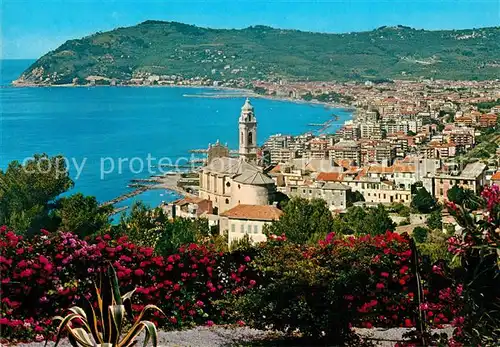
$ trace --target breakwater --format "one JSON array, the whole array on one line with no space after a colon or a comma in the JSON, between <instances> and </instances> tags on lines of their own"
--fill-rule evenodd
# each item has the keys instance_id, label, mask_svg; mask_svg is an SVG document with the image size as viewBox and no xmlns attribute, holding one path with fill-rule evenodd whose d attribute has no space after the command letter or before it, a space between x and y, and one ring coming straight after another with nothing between
<instances>
[{"instance_id":1,"label":"breakwater","mask_svg":"<svg viewBox=\"0 0 500 347\"><path fill-rule=\"evenodd\" d=\"M105 206L114 204L122 201L140 194L149 189L151 188L146 186L145 186L141 186L134 190L135 191L125 193L111 200L101 203L100 206Z\"/></svg>"}]
</instances>

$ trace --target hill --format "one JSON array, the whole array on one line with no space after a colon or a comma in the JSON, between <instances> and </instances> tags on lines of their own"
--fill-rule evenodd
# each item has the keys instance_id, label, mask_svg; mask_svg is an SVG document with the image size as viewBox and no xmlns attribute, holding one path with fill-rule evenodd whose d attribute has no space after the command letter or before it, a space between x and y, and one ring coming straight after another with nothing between
<instances>
[{"instance_id":1,"label":"hill","mask_svg":"<svg viewBox=\"0 0 500 347\"><path fill-rule=\"evenodd\" d=\"M265 26L255 26L243 29L210 29L175 22L147 21L137 25L94 34L80 39L69 40L55 50L44 55L25 71L17 82L23 84L61 84L72 83L76 77L80 83L86 83L85 78L92 76L99 80L115 79L119 81L126 81L138 76L159 75L169 76L176 75L184 78L203 77L213 80L250 79L273 79L282 78L292 80L361 80L381 78L406 78L431 77L443 79L498 79L500 67L500 27L464 30L440 31L418 30L402 26L392 27L382 27L372 31L340 34L329 34L277 29Z\"/></svg>"}]
</instances>

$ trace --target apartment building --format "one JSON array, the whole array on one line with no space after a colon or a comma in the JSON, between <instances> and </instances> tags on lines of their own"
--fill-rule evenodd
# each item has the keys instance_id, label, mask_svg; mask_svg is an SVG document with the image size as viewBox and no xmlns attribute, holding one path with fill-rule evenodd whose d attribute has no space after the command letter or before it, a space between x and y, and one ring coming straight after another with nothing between
<instances>
[{"instance_id":1,"label":"apartment building","mask_svg":"<svg viewBox=\"0 0 500 347\"><path fill-rule=\"evenodd\" d=\"M440 174L428 175L422 179L424 186L434 197L440 201L443 201L447 199L447 192L455 185L471 190L475 193L478 193L480 187L486 183L485 173L487 165L478 161L467 165L458 175Z\"/></svg>"}]
</instances>

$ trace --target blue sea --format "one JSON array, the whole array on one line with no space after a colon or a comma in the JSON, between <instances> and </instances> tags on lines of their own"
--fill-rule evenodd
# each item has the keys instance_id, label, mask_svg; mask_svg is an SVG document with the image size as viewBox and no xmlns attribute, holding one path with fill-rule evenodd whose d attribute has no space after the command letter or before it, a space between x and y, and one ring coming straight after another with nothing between
<instances>
[{"instance_id":1,"label":"blue sea","mask_svg":"<svg viewBox=\"0 0 500 347\"><path fill-rule=\"evenodd\" d=\"M30 60L2 60L0 78L0 169L5 169L10 161L16 160L21 161L36 153L61 154L70 160L70 172L76 186L71 191L96 196L99 201L110 200L132 189L127 187L132 178L148 178L151 174L146 171L140 172L140 161L146 164L148 153L151 158L169 158L173 161L182 157L190 158L189 149L205 148L217 140L236 149L238 138L238 117L244 101L242 97L224 98L186 97L186 95L213 93L214 89L202 88L152 87L13 87L9 84L34 62ZM323 106L265 99L253 99L258 125L258 143L262 143L271 135L277 133L296 135L313 130L307 123L320 123L330 119L332 112L340 116L339 124L351 117L351 112L343 109L328 109ZM176 197L161 190L151 190L132 198L142 200L150 206L156 206L165 200L171 200ZM101 167L110 172L112 161L116 169L103 176ZM129 206L133 202L129 199L122 202L117 206ZM75 163L83 168L78 178ZM122 157L121 171L117 166ZM229 91L215 91L220 94ZM338 124L331 127L333 132Z\"/></svg>"}]
</instances>

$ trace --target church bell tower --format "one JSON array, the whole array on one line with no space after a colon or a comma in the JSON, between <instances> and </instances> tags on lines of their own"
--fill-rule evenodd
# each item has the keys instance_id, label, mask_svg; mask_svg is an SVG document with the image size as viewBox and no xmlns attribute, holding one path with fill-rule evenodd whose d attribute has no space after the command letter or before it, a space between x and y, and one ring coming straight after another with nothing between
<instances>
[{"instance_id":1,"label":"church bell tower","mask_svg":"<svg viewBox=\"0 0 500 347\"><path fill-rule=\"evenodd\" d=\"M240 157L247 161L256 161L257 157L257 121L254 112L254 108L251 104L248 98L247 98L244 105L242 106L239 121L239 153Z\"/></svg>"}]
</instances>

